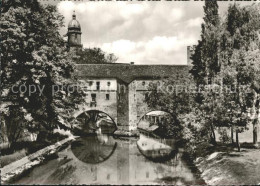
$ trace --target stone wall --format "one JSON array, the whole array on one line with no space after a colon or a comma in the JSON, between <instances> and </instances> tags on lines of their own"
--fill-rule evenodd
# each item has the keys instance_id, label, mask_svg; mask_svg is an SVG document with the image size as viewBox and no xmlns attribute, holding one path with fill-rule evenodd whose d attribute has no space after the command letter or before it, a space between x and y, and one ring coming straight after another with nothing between
<instances>
[{"instance_id":1,"label":"stone wall","mask_svg":"<svg viewBox=\"0 0 260 186\"><path fill-rule=\"evenodd\" d=\"M83 112L91 110L96 110L101 111L107 114L117 123L117 81L118 80L109 78L107 79L94 79L88 78L85 82L85 91L86 95L85 100L86 100L86 104L84 104L80 105L79 109L74 113L74 117L76 117L82 113ZM97 90L97 82L99 82L99 87ZM95 97L95 101L93 101L93 96Z\"/></svg>"},{"instance_id":2,"label":"stone wall","mask_svg":"<svg viewBox=\"0 0 260 186\"><path fill-rule=\"evenodd\" d=\"M136 90L136 81L132 81L128 86L129 90L129 130L134 130L136 129L137 117L137 107Z\"/></svg>"},{"instance_id":3,"label":"stone wall","mask_svg":"<svg viewBox=\"0 0 260 186\"><path fill-rule=\"evenodd\" d=\"M135 80L128 84L122 81L114 79L109 78L105 79L93 79L89 78L86 80L86 85L89 85L86 90L86 100L87 104L81 105L78 111L74 114L74 118L75 117L85 111L94 110L98 110L103 112L107 114L116 122L118 129L123 130L129 130L129 131L137 129L137 125L141 118L146 114L152 110L149 108L145 102L145 98L149 92L148 89L150 83L158 82L158 80L153 80L141 79ZM99 90L97 90L96 82L99 82ZM95 105L93 102L93 94L95 94ZM110 82L109 88L108 86L107 82ZM109 99L107 99L107 94L109 94Z\"/></svg>"},{"instance_id":4,"label":"stone wall","mask_svg":"<svg viewBox=\"0 0 260 186\"><path fill-rule=\"evenodd\" d=\"M128 85L123 82L118 81L117 96L117 118L118 118L117 122L118 128L124 130L128 130L129 122L129 106L128 108L129 102L129 90Z\"/></svg>"},{"instance_id":5,"label":"stone wall","mask_svg":"<svg viewBox=\"0 0 260 186\"><path fill-rule=\"evenodd\" d=\"M139 122L141 118L151 110L145 102L145 97L148 92L149 94L148 87L149 89L149 84L152 83L159 81L157 80L149 80L142 79L138 80L135 80L129 84L129 130L136 130L138 122Z\"/></svg>"}]
</instances>

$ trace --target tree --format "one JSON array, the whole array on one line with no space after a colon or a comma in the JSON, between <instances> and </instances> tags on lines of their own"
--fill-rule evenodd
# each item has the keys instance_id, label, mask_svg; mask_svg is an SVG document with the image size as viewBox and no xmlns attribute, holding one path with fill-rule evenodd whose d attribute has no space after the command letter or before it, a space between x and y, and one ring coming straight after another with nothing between
<instances>
[{"instance_id":1,"label":"tree","mask_svg":"<svg viewBox=\"0 0 260 186\"><path fill-rule=\"evenodd\" d=\"M70 113L78 107L76 106L84 101L83 97L84 93L79 86L76 90L77 80L74 74L75 66L73 60L73 55L67 52L62 38L59 33L59 29L63 24L63 16L58 13L55 6L47 5L42 5L35 0L25 1L10 0L5 2L1 8L2 13L1 22L1 34L2 38L1 47L1 95L6 91L5 99L11 102L10 106L16 104L19 108L15 113L11 113L5 117L18 117L24 117L28 112L33 120L27 122L30 130L36 127L44 128L49 131L58 126L67 128L72 117Z\"/></svg>"},{"instance_id":2,"label":"tree","mask_svg":"<svg viewBox=\"0 0 260 186\"><path fill-rule=\"evenodd\" d=\"M85 48L85 49L77 51L77 58L75 59L77 64L101 64L110 63L114 63L116 62L118 58L113 54L112 53L108 54L107 54L104 52L99 48Z\"/></svg>"},{"instance_id":3,"label":"tree","mask_svg":"<svg viewBox=\"0 0 260 186\"><path fill-rule=\"evenodd\" d=\"M11 149L14 150L13 145L18 141L22 134L26 126L25 127L26 123L25 119L22 114L21 116L20 114L22 111L20 110L21 108L14 106L12 106L9 111L9 117L5 117L4 119L6 128L5 126L5 129L6 135L8 139L9 144Z\"/></svg>"},{"instance_id":4,"label":"tree","mask_svg":"<svg viewBox=\"0 0 260 186\"><path fill-rule=\"evenodd\" d=\"M193 95L186 89L192 85L192 79L187 69L181 69L183 70L176 71L172 77L165 80L159 81L160 82L150 84L149 88L149 93L145 100L149 108L153 110L159 110L164 111L171 114L173 121L166 124L169 126L163 126L166 130L163 132L169 136L167 137L175 137L176 139L180 139L182 135L182 128L181 121L184 115L190 112L190 110L192 107Z\"/></svg>"},{"instance_id":5,"label":"tree","mask_svg":"<svg viewBox=\"0 0 260 186\"><path fill-rule=\"evenodd\" d=\"M218 126L228 126L232 128L243 124L246 127L246 121L249 122L243 115L247 113L251 109L253 120L254 131L253 138L253 143L257 143L256 132L258 127L259 119L259 56L257 55L259 50L259 34L260 26L259 5L246 6L241 8L240 6L236 4L230 5L226 18L221 25L217 15L217 6L215 1L208 1L208 6L206 2L204 8L205 16L204 18L205 24L202 24L202 30L201 39L198 44L192 57L194 65L190 72L191 72L197 85L214 85L218 79L223 79L225 85L230 87L249 86L251 91L245 95L241 91L236 93L236 95L230 95L226 94L218 95L213 92L206 94L198 94L196 97L196 101L201 103L201 110L207 112L206 117L211 117L211 128ZM234 121L235 117L240 117L241 121Z\"/></svg>"},{"instance_id":6,"label":"tree","mask_svg":"<svg viewBox=\"0 0 260 186\"><path fill-rule=\"evenodd\" d=\"M192 107L190 112L182 116L181 121L182 127L182 136L184 144L185 151L189 152L190 155L196 157L199 150L199 148L206 148L210 146L209 140L211 139L210 134L211 134L211 130L204 116L204 113L199 108L195 106L193 107ZM201 156L201 154L198 155Z\"/></svg>"},{"instance_id":7,"label":"tree","mask_svg":"<svg viewBox=\"0 0 260 186\"><path fill-rule=\"evenodd\" d=\"M237 80L239 85L246 86L250 90L246 97L247 109L251 110L252 121L253 125L253 143L257 145L257 133L259 122L259 108L260 110L259 101L259 81L259 71L260 61L259 57L260 41L260 5L254 5L242 7L236 4L229 6L228 15L225 24L226 30L223 34L221 42L221 51L220 58L225 67L223 69L227 70L231 66L235 65L234 69L233 71L238 74Z\"/></svg>"},{"instance_id":8,"label":"tree","mask_svg":"<svg viewBox=\"0 0 260 186\"><path fill-rule=\"evenodd\" d=\"M218 13L218 5L216 0L210 1L205 1L204 11L205 15L203 19L204 19L204 23L202 24L201 41L200 39L197 46L196 46L194 55L191 57L193 62L192 61L193 66L190 71L194 78L197 85L202 84L207 84L211 82L216 74L220 69L220 65L218 59L218 53L219 43L219 31L220 19Z\"/></svg>"},{"instance_id":9,"label":"tree","mask_svg":"<svg viewBox=\"0 0 260 186\"><path fill-rule=\"evenodd\" d=\"M204 19L204 23L202 25L201 39L195 49L194 55L191 57L193 66L190 72L192 74L196 84L198 87L201 86L203 90L206 85L213 83L215 77L220 70L219 55L220 33L220 19L218 13L218 6L217 1L213 0L214 1L205 1L204 11L205 15L203 19ZM210 127L212 132L212 142L216 145L216 140L213 121L214 115L214 98L204 97L205 96L210 96L212 95L197 93L195 100L202 105L202 109L206 110L208 115L205 115L208 119L210 123Z\"/></svg>"},{"instance_id":10,"label":"tree","mask_svg":"<svg viewBox=\"0 0 260 186\"><path fill-rule=\"evenodd\" d=\"M244 88L245 86L240 78L244 71L239 71L237 67L241 66L243 61L235 59L231 64L227 66L223 62L223 68L219 75L223 80L223 84L220 85L222 88L218 95L218 113L215 114L219 116L219 118L217 118L218 126L227 126L231 127L231 134L233 135L233 130L235 127L236 137L236 145L239 152L240 150L239 137L239 133L244 131L244 129L247 129L247 125L251 119L247 112L249 107L248 102L252 98L249 92ZM237 56L234 54L241 55L238 53L234 53L233 57ZM233 137L231 135L232 141L233 143Z\"/></svg>"}]
</instances>

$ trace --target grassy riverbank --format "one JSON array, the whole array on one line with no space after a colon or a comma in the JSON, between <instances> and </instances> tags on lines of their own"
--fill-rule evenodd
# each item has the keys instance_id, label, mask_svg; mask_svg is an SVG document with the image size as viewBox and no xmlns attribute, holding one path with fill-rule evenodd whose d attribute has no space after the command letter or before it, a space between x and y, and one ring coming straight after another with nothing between
<instances>
[{"instance_id":1,"label":"grassy riverbank","mask_svg":"<svg viewBox=\"0 0 260 186\"><path fill-rule=\"evenodd\" d=\"M11 163L21 159L37 151L55 143L64 139L68 137L69 136L58 134L60 133L54 133L56 134L49 135L47 139L46 137L45 140L31 141L23 141L15 143L11 148L5 148L1 149L1 168Z\"/></svg>"},{"instance_id":2,"label":"grassy riverbank","mask_svg":"<svg viewBox=\"0 0 260 186\"><path fill-rule=\"evenodd\" d=\"M13 180L16 179L22 175L27 171L47 160L48 160L54 156L55 158L55 154L59 151L63 149L67 146L68 142L74 140L74 137L70 137L66 138L52 145L50 145L34 153L24 157L14 162L9 164L2 168L1 169L1 184L5 184L8 183Z\"/></svg>"},{"instance_id":3,"label":"grassy riverbank","mask_svg":"<svg viewBox=\"0 0 260 186\"><path fill-rule=\"evenodd\" d=\"M242 148L240 153L234 150L234 149L228 148L230 150L221 151L217 151L210 154L204 157L200 157L196 159L195 163L198 168L201 172L201 175L207 184L214 185L253 185L260 184L260 179L259 175L260 169L260 149L250 149Z\"/></svg>"}]
</instances>

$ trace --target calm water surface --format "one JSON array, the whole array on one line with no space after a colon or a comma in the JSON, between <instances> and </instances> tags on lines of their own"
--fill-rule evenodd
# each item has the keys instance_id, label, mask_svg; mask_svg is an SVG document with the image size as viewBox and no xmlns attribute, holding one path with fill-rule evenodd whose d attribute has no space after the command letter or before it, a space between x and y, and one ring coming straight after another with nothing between
<instances>
[{"instance_id":1,"label":"calm water surface","mask_svg":"<svg viewBox=\"0 0 260 186\"><path fill-rule=\"evenodd\" d=\"M43 164L34 168L19 179L13 182L12 184L180 184L205 184L198 174L192 165L188 165L182 158L182 153L179 153L171 159L165 162L154 162L144 157L138 149L136 143L138 139L115 139L111 136L96 136L82 137L71 143L64 149L59 151L54 159L47 161Z\"/></svg>"}]
</instances>

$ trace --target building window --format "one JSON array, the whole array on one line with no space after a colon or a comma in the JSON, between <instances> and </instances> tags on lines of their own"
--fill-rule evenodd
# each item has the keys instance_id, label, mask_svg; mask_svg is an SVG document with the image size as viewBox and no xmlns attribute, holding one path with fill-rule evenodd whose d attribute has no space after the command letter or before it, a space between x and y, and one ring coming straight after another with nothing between
<instances>
[{"instance_id":1,"label":"building window","mask_svg":"<svg viewBox=\"0 0 260 186\"><path fill-rule=\"evenodd\" d=\"M111 84L111 82L107 82L107 86L110 86Z\"/></svg>"},{"instance_id":2,"label":"building window","mask_svg":"<svg viewBox=\"0 0 260 186\"><path fill-rule=\"evenodd\" d=\"M87 86L83 86L82 88L84 92L88 90L88 87Z\"/></svg>"},{"instance_id":3,"label":"building window","mask_svg":"<svg viewBox=\"0 0 260 186\"><path fill-rule=\"evenodd\" d=\"M91 98L90 107L96 107L97 106L96 101L96 94L91 94Z\"/></svg>"},{"instance_id":4,"label":"building window","mask_svg":"<svg viewBox=\"0 0 260 186\"><path fill-rule=\"evenodd\" d=\"M96 82L96 90L100 90L100 82Z\"/></svg>"},{"instance_id":5,"label":"building window","mask_svg":"<svg viewBox=\"0 0 260 186\"><path fill-rule=\"evenodd\" d=\"M108 94L106 94L106 100L109 100L110 99L110 95Z\"/></svg>"},{"instance_id":6,"label":"building window","mask_svg":"<svg viewBox=\"0 0 260 186\"><path fill-rule=\"evenodd\" d=\"M91 94L91 98L92 102L96 102L96 94Z\"/></svg>"},{"instance_id":7,"label":"building window","mask_svg":"<svg viewBox=\"0 0 260 186\"><path fill-rule=\"evenodd\" d=\"M145 81L143 81L142 83L143 87L145 85Z\"/></svg>"},{"instance_id":8,"label":"building window","mask_svg":"<svg viewBox=\"0 0 260 186\"><path fill-rule=\"evenodd\" d=\"M89 86L92 86L93 85L93 81L89 81Z\"/></svg>"}]
</instances>

